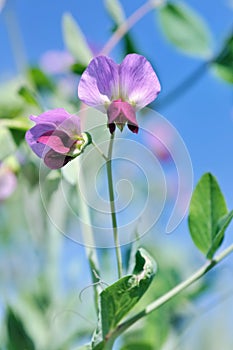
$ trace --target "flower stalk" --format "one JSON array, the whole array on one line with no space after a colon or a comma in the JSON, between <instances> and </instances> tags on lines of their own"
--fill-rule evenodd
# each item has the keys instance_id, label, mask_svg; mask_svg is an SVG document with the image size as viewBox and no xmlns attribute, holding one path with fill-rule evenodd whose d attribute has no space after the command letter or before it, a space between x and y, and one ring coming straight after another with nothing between
<instances>
[{"instance_id":1,"label":"flower stalk","mask_svg":"<svg viewBox=\"0 0 233 350\"><path fill-rule=\"evenodd\" d=\"M117 223L115 204L115 200L113 184L112 169L112 155L114 139L114 132L111 136L109 145L108 154L108 159L106 162L108 185L110 203L111 215L113 231L115 248L116 255L117 261L118 274L118 278L122 278L122 262L121 251L119 243L119 239Z\"/></svg>"}]
</instances>

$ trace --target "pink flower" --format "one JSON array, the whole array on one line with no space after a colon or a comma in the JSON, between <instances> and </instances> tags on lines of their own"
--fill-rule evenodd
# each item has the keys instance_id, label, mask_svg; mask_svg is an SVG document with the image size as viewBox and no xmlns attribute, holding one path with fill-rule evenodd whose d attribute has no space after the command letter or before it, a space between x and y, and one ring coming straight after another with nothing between
<instances>
[{"instance_id":1,"label":"pink flower","mask_svg":"<svg viewBox=\"0 0 233 350\"><path fill-rule=\"evenodd\" d=\"M90 142L89 134L81 133L80 126L80 120L78 116L70 114L62 108L47 111L38 116L32 116L29 118L37 124L26 132L26 140L29 145L36 155L43 159L46 166L52 169L57 169L62 167L74 158L79 155Z\"/></svg>"},{"instance_id":2,"label":"pink flower","mask_svg":"<svg viewBox=\"0 0 233 350\"><path fill-rule=\"evenodd\" d=\"M68 72L71 65L75 63L75 62L72 56L67 51L51 50L44 53L41 58L40 63L41 66L44 71L50 74L60 74Z\"/></svg>"},{"instance_id":3,"label":"pink flower","mask_svg":"<svg viewBox=\"0 0 233 350\"><path fill-rule=\"evenodd\" d=\"M120 65L116 64L112 59L104 56L95 57L90 63L82 75L78 88L78 96L84 103L97 109L108 115L108 126L111 133L115 131L116 124L122 130L126 122L129 129L134 133L138 133L138 126L136 118L136 111L141 109L153 101L157 96L160 91L160 84L156 74L151 65L143 56L136 54L129 54L124 59Z\"/></svg>"},{"instance_id":4,"label":"pink flower","mask_svg":"<svg viewBox=\"0 0 233 350\"><path fill-rule=\"evenodd\" d=\"M174 133L173 133L171 128L166 124L160 123L156 123L156 125L151 125L150 129L150 133L147 133L143 135L143 139L145 144L151 149L154 154L159 160L164 161L171 161L172 159L171 153L170 153L173 148L174 138L175 138Z\"/></svg>"},{"instance_id":5,"label":"pink flower","mask_svg":"<svg viewBox=\"0 0 233 350\"><path fill-rule=\"evenodd\" d=\"M12 170L6 165L5 164L0 162L0 202L6 199L11 196L11 195L15 190L17 186L17 180L16 176Z\"/></svg>"}]
</instances>

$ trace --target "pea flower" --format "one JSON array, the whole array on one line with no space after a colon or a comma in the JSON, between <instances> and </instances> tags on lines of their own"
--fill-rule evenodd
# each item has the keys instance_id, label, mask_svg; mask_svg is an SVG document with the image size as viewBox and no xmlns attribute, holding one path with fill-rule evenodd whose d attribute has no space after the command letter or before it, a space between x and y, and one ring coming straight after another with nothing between
<instances>
[{"instance_id":1,"label":"pea flower","mask_svg":"<svg viewBox=\"0 0 233 350\"><path fill-rule=\"evenodd\" d=\"M38 116L30 116L30 119L36 123L36 125L26 132L26 140L29 145L35 154L44 160L45 165L52 169L58 169L62 167L78 155L83 152L84 148L91 142L90 135L86 133L81 133L80 126L80 120L78 116L69 114L65 109L61 108L51 110L47 111Z\"/></svg>"},{"instance_id":2,"label":"pea flower","mask_svg":"<svg viewBox=\"0 0 233 350\"><path fill-rule=\"evenodd\" d=\"M174 133L169 125L165 123L158 123L158 122L155 124L151 124L149 129L151 133L145 133L142 137L145 145L149 147L152 151L155 156L161 161L166 162L168 162L172 160L172 156L170 152L174 147L175 137Z\"/></svg>"},{"instance_id":3,"label":"pea flower","mask_svg":"<svg viewBox=\"0 0 233 350\"><path fill-rule=\"evenodd\" d=\"M65 73L69 71L71 65L75 63L74 59L69 52L65 51L53 50L49 50L44 53L41 58L40 63L41 66L44 71L49 74L61 74Z\"/></svg>"},{"instance_id":4,"label":"pea flower","mask_svg":"<svg viewBox=\"0 0 233 350\"><path fill-rule=\"evenodd\" d=\"M107 114L108 118L108 125L111 135L115 130L116 126L122 131L126 123L129 129L134 133L138 133L139 128L136 118L136 112L152 102L157 96L160 91L160 84L158 78L151 65L143 56L136 54L129 54L124 59L120 65L116 64L111 58L104 56L97 56L92 60L82 75L78 87L78 98L86 104L95 108Z\"/></svg>"},{"instance_id":5,"label":"pea flower","mask_svg":"<svg viewBox=\"0 0 233 350\"><path fill-rule=\"evenodd\" d=\"M6 199L11 196L11 195L15 190L17 186L17 178L15 174L7 165L0 161L0 203Z\"/></svg>"}]
</instances>

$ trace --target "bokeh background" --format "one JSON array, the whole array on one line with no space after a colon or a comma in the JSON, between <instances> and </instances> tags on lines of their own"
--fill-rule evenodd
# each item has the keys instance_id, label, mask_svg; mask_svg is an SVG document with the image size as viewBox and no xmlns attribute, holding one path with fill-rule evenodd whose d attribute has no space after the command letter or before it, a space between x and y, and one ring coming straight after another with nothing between
<instances>
[{"instance_id":1,"label":"bokeh background","mask_svg":"<svg viewBox=\"0 0 233 350\"><path fill-rule=\"evenodd\" d=\"M85 289L80 300L79 293L91 283L84 247L59 232L47 216L42 203L38 185L39 163L24 143L23 139L29 115L38 112L37 107L25 101L18 93L19 88L26 85L32 86L40 100L49 108L66 107L78 110L77 89L82 64L68 53L62 29L62 19L65 12L70 12L79 25L94 55L99 53L110 37L116 25L104 1L91 1L41 2L7 0L0 11L0 119L20 120L20 128L13 121L8 128L6 124L0 124L1 167L7 164L0 174L4 180L0 180L0 190L4 192L0 201L0 349L21 349L20 334L27 343L29 349L73 349L89 340L95 325L94 308L91 304L92 288ZM228 0L198 2L189 0L184 2L204 20L211 36L210 55L189 52L170 42L164 33L159 11L153 10L144 16L130 31L128 37L120 42L109 55L119 63L127 52L134 51L144 55L153 65L161 81L162 92L151 107L164 116L176 129L182 137L191 157L195 184L203 173L210 171L217 177L229 207L233 208L232 160L233 138L233 93L232 89L233 73L228 70L228 77L219 74L215 65L211 63L225 47L225 42L232 34L233 2ZM232 268L233 260L229 257L202 281L138 325L116 344L116 349L136 349L133 343L137 334L140 341L145 341L140 349L184 349L229 350L233 348L233 338L231 330L233 319L233 281ZM138 309L187 276L203 263L204 259L194 246L188 232L187 222L185 218L174 232L168 236L157 226L141 239L140 244L148 247L158 262L159 268L158 280L154 282L150 292L143 300ZM48 194L51 198L50 206L61 226L65 228L68 220L65 209L56 196L57 180L59 176L55 173L48 181ZM116 277L112 250L98 249L103 280L110 284ZM167 176L171 178L170 187L176 186L172 181L174 166L157 146L157 155ZM133 2L122 0L122 5L126 18L146 2L137 0ZM175 195L171 189L167 207L174 205ZM223 245L227 246L232 241L231 226ZM69 69L74 62L79 63L75 74ZM126 265L129 246L123 248ZM233 60L232 54L227 64L232 68ZM194 43L190 39L190 48Z\"/></svg>"}]
</instances>

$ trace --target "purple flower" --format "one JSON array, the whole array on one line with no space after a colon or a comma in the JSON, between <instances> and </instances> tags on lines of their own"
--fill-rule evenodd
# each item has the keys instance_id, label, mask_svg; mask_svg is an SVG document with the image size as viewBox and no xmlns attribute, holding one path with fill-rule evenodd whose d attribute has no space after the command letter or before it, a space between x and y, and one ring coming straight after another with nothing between
<instances>
[{"instance_id":1,"label":"purple flower","mask_svg":"<svg viewBox=\"0 0 233 350\"><path fill-rule=\"evenodd\" d=\"M52 74L60 74L68 72L71 65L75 63L74 59L73 58L69 53L69 52L64 51L53 50L45 52L41 58L41 62L40 63L42 67L47 73Z\"/></svg>"},{"instance_id":2,"label":"purple flower","mask_svg":"<svg viewBox=\"0 0 233 350\"><path fill-rule=\"evenodd\" d=\"M95 57L90 63L82 75L78 88L78 96L84 103L97 109L107 114L108 118L108 126L111 133L115 131L116 124L122 130L126 122L130 130L134 133L138 133L138 126L136 118L136 111L141 109L153 101L157 96L160 91L160 84L156 74L151 65L143 56L136 54L129 54L124 59L120 65L116 64L112 59L102 56Z\"/></svg>"},{"instance_id":3,"label":"purple flower","mask_svg":"<svg viewBox=\"0 0 233 350\"><path fill-rule=\"evenodd\" d=\"M5 5L6 0L5 2L5 0L0 0L0 13L2 11Z\"/></svg>"},{"instance_id":4,"label":"purple flower","mask_svg":"<svg viewBox=\"0 0 233 350\"><path fill-rule=\"evenodd\" d=\"M17 180L16 176L12 170L6 165L5 164L0 162L0 202L6 199L11 196L11 195L15 190L17 186Z\"/></svg>"},{"instance_id":5,"label":"purple flower","mask_svg":"<svg viewBox=\"0 0 233 350\"><path fill-rule=\"evenodd\" d=\"M172 160L171 150L173 149L174 139L175 137L170 126L164 123L156 123L156 125L151 125L150 128L150 133L147 133L143 135L143 139L145 144L150 148L156 157L160 160L166 162L168 162Z\"/></svg>"},{"instance_id":6,"label":"purple flower","mask_svg":"<svg viewBox=\"0 0 233 350\"><path fill-rule=\"evenodd\" d=\"M62 167L75 157L79 155L90 142L89 135L85 133L81 133L80 126L80 120L78 116L70 114L62 108L47 111L38 116L32 116L29 118L37 124L26 132L26 140L29 145L36 155L43 159L45 164L52 169L57 169Z\"/></svg>"}]
</instances>

